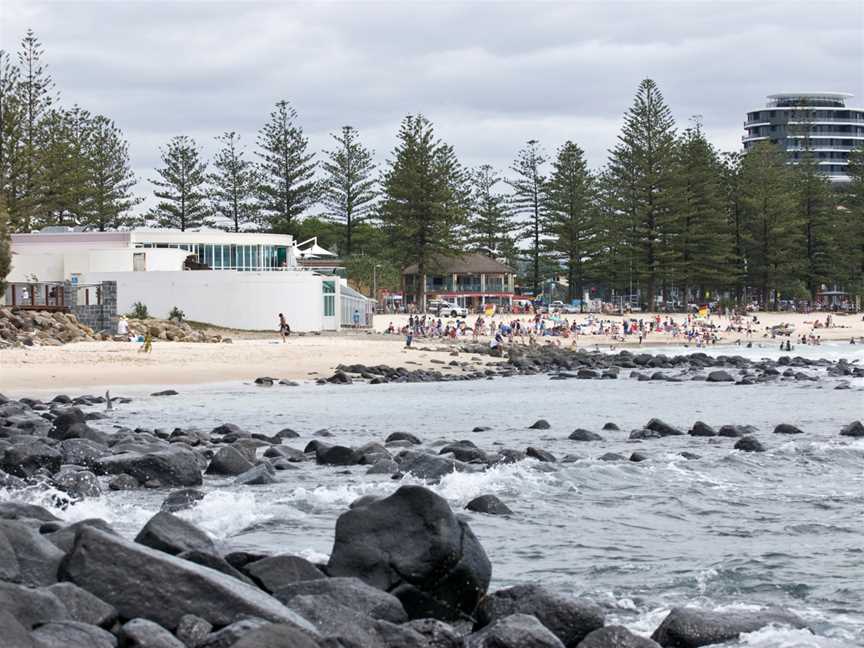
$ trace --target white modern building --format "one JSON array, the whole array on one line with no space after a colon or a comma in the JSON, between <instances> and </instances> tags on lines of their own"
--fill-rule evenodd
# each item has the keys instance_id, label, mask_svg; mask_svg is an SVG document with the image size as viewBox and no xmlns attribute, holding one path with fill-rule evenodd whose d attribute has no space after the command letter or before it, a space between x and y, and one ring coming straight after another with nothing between
<instances>
[{"instance_id":1,"label":"white modern building","mask_svg":"<svg viewBox=\"0 0 864 648\"><path fill-rule=\"evenodd\" d=\"M864 147L864 109L847 106L847 101L854 96L847 93L825 92L789 93L769 95L767 106L747 113L747 121L743 124L747 134L742 137L745 152L761 141L769 141L783 147L789 156L790 163L796 163L808 150L812 152L821 171L833 181L842 182L850 180L847 169L850 152L854 149Z\"/></svg>"},{"instance_id":2,"label":"white modern building","mask_svg":"<svg viewBox=\"0 0 864 648\"><path fill-rule=\"evenodd\" d=\"M273 330L278 328L278 313L284 313L293 331L324 331L352 325L354 312L359 311L363 324L371 310L371 301L350 288L340 277L303 268L299 260L333 255L317 245L314 239L298 245L290 235L237 233L206 229L188 231L147 229L124 232L92 232L60 231L54 230L12 235L12 271L7 280L11 283L37 283L68 281L80 285L91 285L109 281L117 282L117 305L119 314L128 312L136 302L144 303L152 317L166 318L174 306L184 312L187 319L228 327L249 330Z\"/></svg>"}]
</instances>

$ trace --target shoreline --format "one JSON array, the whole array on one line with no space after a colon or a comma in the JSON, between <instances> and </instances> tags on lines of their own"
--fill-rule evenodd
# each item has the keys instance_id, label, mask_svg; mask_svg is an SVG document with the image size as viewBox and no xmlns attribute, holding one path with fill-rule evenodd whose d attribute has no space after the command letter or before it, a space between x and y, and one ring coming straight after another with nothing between
<instances>
[{"instance_id":1,"label":"shoreline","mask_svg":"<svg viewBox=\"0 0 864 648\"><path fill-rule=\"evenodd\" d=\"M104 390L122 386L151 385L164 388L176 385L200 385L238 381L249 382L262 375L291 380L314 380L332 375L338 364L382 365L439 371L445 374L460 375L464 369L450 366L451 355L460 345L473 342L470 336L450 340L438 338L415 338L413 348L405 349L403 336L382 333L392 320L399 327L408 316L383 315L376 317L376 331L346 331L336 334L292 336L283 344L275 333L269 338L255 333L244 339L235 335L232 344L155 341L151 354L139 353L140 344L133 342L80 342L57 346L15 348L0 351L0 391L50 390L76 387ZM779 352L780 341L792 340L794 355L803 348L796 343L796 335L816 333L835 350L845 341L852 351L861 347L848 345L849 337L861 338L864 334L864 324L859 316L836 316L837 328L812 328L814 314L758 313L761 328L790 322L796 329L792 337L763 338L764 330L749 335L722 331L719 343L701 347L665 333L652 333L640 345L637 339L623 343L605 335L580 335L574 350L602 352L662 348L679 355L716 349L744 350L748 341L756 348ZM458 359L480 369L501 359L491 356L463 352ZM538 347L550 343L571 350L575 338L546 337L538 339ZM724 325L724 318L716 318L719 325ZM809 344L802 349L819 349ZM488 337L478 342L488 345Z\"/></svg>"}]
</instances>

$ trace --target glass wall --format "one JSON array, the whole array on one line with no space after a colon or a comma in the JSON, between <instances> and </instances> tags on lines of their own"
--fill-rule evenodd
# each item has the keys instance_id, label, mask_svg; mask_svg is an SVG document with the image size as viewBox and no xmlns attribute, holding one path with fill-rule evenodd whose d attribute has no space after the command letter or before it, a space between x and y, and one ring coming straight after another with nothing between
<instances>
[{"instance_id":1,"label":"glass wall","mask_svg":"<svg viewBox=\"0 0 864 648\"><path fill-rule=\"evenodd\" d=\"M143 243L135 246L139 248L160 248L183 249L196 256L198 261L205 264L214 270L227 270L250 271L275 270L287 269L288 250L287 246L258 245L210 244L181 244L159 243Z\"/></svg>"},{"instance_id":2,"label":"glass wall","mask_svg":"<svg viewBox=\"0 0 864 648\"><path fill-rule=\"evenodd\" d=\"M324 305L324 317L330 317L335 316L335 281L324 280L326 281L322 281L322 285Z\"/></svg>"}]
</instances>

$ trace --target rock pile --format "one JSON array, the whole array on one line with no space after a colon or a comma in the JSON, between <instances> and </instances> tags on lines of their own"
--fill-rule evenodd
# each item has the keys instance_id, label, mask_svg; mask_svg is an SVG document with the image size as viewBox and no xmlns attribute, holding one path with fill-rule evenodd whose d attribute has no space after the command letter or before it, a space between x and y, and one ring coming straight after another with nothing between
<instances>
[{"instance_id":1,"label":"rock pile","mask_svg":"<svg viewBox=\"0 0 864 648\"><path fill-rule=\"evenodd\" d=\"M208 343L230 342L230 338L225 338L218 334L209 334L205 331L193 329L187 322L177 322L173 320L144 319L146 320L128 319L130 333L136 336L144 336L149 332L154 339L183 342Z\"/></svg>"},{"instance_id":2,"label":"rock pile","mask_svg":"<svg viewBox=\"0 0 864 648\"><path fill-rule=\"evenodd\" d=\"M0 348L7 348L15 346L57 346L71 342L99 339L93 329L80 323L74 314L59 312L16 310L6 307L0 309Z\"/></svg>"}]
</instances>

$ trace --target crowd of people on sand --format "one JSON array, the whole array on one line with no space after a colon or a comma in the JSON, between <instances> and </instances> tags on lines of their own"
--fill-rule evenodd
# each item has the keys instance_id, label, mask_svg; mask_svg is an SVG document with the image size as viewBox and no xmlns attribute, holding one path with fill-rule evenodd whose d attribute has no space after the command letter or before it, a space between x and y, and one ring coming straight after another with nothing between
<instances>
[{"instance_id":1,"label":"crowd of people on sand","mask_svg":"<svg viewBox=\"0 0 864 648\"><path fill-rule=\"evenodd\" d=\"M786 324L763 328L757 314L728 312L721 316L711 314L657 315L613 319L597 314L589 314L582 319L570 318L557 314L548 315L538 314L522 317L510 314L478 315L472 322L467 318L448 318L427 314L409 315L408 323L398 328L391 320L384 334L404 336L407 348L417 339L488 341L490 347L495 348L507 344L549 344L574 348L587 345L601 348L599 339L613 351L617 344L672 343L679 342L685 347L703 348L717 344L728 337L734 338L736 346L763 347L768 340L787 338L781 342L781 350L792 351L791 339L802 345L821 345L822 337L815 333L794 335L794 326ZM833 328L834 324L830 313L823 322L818 319L811 323L812 329ZM849 342L856 344L854 336Z\"/></svg>"}]
</instances>

